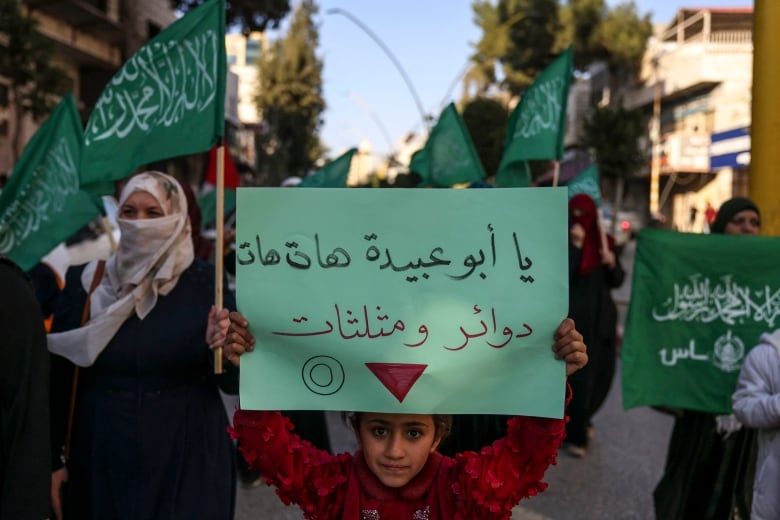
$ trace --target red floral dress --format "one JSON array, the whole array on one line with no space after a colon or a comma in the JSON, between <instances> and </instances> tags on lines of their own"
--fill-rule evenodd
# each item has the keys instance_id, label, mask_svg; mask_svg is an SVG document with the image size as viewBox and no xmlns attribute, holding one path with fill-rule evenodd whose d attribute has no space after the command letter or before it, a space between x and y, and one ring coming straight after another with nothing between
<instances>
[{"instance_id":1,"label":"red floral dress","mask_svg":"<svg viewBox=\"0 0 780 520\"><path fill-rule=\"evenodd\" d=\"M238 439L242 453L251 467L261 472L268 484L276 487L278 495L285 504L298 503L307 519L315 520L457 520L510 519L513 508L520 500L541 493L548 485L541 480L548 466L556 463L557 451L565 435L564 420L527 417L512 417L508 422L507 435L476 453L472 451L457 454L454 459L433 453L419 474L402 488L387 488L369 470L361 453L332 455L316 448L292 432L292 423L278 412L265 412L238 410L234 418L233 438Z\"/></svg>"}]
</instances>

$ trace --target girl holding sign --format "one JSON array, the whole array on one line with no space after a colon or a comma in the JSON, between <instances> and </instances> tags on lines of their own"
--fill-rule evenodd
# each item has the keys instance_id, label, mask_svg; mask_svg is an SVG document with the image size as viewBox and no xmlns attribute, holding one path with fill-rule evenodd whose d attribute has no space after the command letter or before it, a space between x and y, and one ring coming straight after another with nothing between
<instances>
[{"instance_id":1,"label":"girl holding sign","mask_svg":"<svg viewBox=\"0 0 780 520\"><path fill-rule=\"evenodd\" d=\"M454 458L441 455L437 449L449 431L452 417L448 415L358 412L350 416L359 447L355 454L331 455L325 451L317 449L294 433L292 423L278 412L239 410L235 414L232 432L248 462L277 488L277 493L285 504L298 503L307 519L473 519L478 518L507 519L511 517L512 509L520 500L543 491L547 485L541 480L548 466L555 462L557 450L565 434L564 419L517 417L510 419L506 436L477 452L462 452ZM552 349L556 358L566 361L566 375L570 375L587 364L586 347L572 320L567 317L556 330ZM238 312L233 312L224 350L225 356L236 365L244 352L253 350L254 338L248 331L248 323Z\"/></svg>"}]
</instances>

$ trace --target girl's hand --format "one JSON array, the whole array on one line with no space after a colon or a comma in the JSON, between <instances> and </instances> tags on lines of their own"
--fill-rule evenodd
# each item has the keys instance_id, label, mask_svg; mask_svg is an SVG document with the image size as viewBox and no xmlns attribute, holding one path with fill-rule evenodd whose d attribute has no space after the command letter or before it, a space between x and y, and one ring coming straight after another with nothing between
<instances>
[{"instance_id":1,"label":"girl's hand","mask_svg":"<svg viewBox=\"0 0 780 520\"><path fill-rule=\"evenodd\" d=\"M576 330L574 321L570 318L565 318L554 334L555 341L553 345L553 349L556 359L563 359L566 363L566 375L569 376L586 365L588 360L586 344L584 344L582 335Z\"/></svg>"},{"instance_id":2,"label":"girl's hand","mask_svg":"<svg viewBox=\"0 0 780 520\"><path fill-rule=\"evenodd\" d=\"M236 366L239 366L240 356L246 352L250 352L254 350L255 339L248 331L248 321L238 312L229 312L229 325L223 351L224 356L232 363Z\"/></svg>"},{"instance_id":3,"label":"girl's hand","mask_svg":"<svg viewBox=\"0 0 780 520\"><path fill-rule=\"evenodd\" d=\"M206 340L210 349L214 350L219 347L223 346L230 323L228 309L221 309L217 311L216 307L212 304L208 317L208 322L206 336Z\"/></svg>"}]
</instances>

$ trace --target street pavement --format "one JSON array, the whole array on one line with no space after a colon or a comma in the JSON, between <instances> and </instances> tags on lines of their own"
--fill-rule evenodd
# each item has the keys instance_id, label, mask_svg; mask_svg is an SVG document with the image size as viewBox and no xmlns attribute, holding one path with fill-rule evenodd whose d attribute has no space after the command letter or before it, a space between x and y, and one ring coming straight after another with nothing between
<instances>
[{"instance_id":1,"label":"street pavement","mask_svg":"<svg viewBox=\"0 0 780 520\"><path fill-rule=\"evenodd\" d=\"M622 410L620 362L617 371L608 399L594 418L595 436L584 459L577 459L560 450L557 464L548 469L544 480L550 485L546 491L521 503L514 511L512 518L516 520L654 520L652 492L662 473L672 422L670 417L647 408ZM296 506L285 507L269 487L263 485L251 489L239 488L237 495L237 509L235 520L299 520L304 518ZM635 241L630 241L620 256L627 271L626 283L613 293L618 306L621 325L624 321L629 300ZM339 452L354 449L353 435L340 423L337 413L328 416L334 448Z\"/></svg>"}]
</instances>

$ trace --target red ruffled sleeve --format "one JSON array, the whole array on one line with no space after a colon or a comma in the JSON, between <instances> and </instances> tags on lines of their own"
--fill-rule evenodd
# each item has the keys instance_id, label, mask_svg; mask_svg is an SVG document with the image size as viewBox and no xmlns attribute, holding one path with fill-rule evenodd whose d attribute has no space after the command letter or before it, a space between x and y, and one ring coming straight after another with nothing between
<instances>
[{"instance_id":1,"label":"red ruffled sleeve","mask_svg":"<svg viewBox=\"0 0 780 520\"><path fill-rule=\"evenodd\" d=\"M260 472L267 484L275 486L277 494L285 504L295 503L299 505L307 519L339 518L352 465L352 456L348 454L331 455L326 451L315 448L312 444L292 432L293 426L290 420L277 411L259 411L237 410L234 416L234 427L229 428L232 439L238 439L240 450L250 466Z\"/></svg>"},{"instance_id":2,"label":"red ruffled sleeve","mask_svg":"<svg viewBox=\"0 0 780 520\"><path fill-rule=\"evenodd\" d=\"M473 520L484 519L510 519L513 509L521 499L534 496L546 489L547 485L542 479L545 472L550 465L556 464L557 451L565 435L565 420L518 416L510 419L506 436L481 449L479 453L469 451L457 454L455 460L449 471L453 491L456 495L458 518ZM571 389L567 386L566 405L571 400Z\"/></svg>"}]
</instances>

